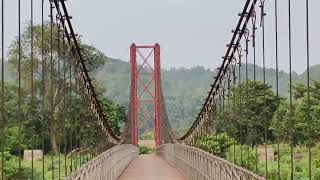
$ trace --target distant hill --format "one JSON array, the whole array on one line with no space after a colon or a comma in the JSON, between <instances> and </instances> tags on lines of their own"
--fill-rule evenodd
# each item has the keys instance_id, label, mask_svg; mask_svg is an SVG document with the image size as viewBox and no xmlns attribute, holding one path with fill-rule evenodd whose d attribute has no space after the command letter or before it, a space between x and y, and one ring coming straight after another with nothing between
<instances>
[{"instance_id":1,"label":"distant hill","mask_svg":"<svg viewBox=\"0 0 320 180\"><path fill-rule=\"evenodd\" d=\"M279 92L280 96L287 97L289 96L289 75L288 73L281 70L279 73ZM272 68L267 68L266 71L266 83L272 86L273 90L276 91L276 70ZM293 84L300 83L306 84L307 80L307 71L302 72L304 73L299 74L295 72L292 72L292 80ZM311 81L314 80L320 80L320 65L315 65L310 67L310 77ZM258 66L256 66L256 76L257 80L262 81L263 81L263 71L262 67ZM251 65L248 65L249 74L249 78L253 80L253 64L249 64ZM241 71L242 78L243 77L245 77L245 67L243 64Z\"/></svg>"},{"instance_id":2,"label":"distant hill","mask_svg":"<svg viewBox=\"0 0 320 180\"><path fill-rule=\"evenodd\" d=\"M203 102L210 84L213 82L214 72L201 66L196 66L191 68L172 68L168 70L162 70L162 82L166 103L167 111L171 122L174 128L180 127L185 128L190 126ZM106 89L105 96L124 106L128 106L130 79L130 63L119 60L108 58L104 67L99 70L95 79L99 85ZM289 74L283 71L279 71L279 92L281 96L288 97ZM276 89L275 69L269 68L266 71L266 82L272 86L274 90ZM310 69L311 80L320 80L320 65L313 65ZM299 74L292 72L293 83L306 83L306 72ZM256 76L257 80L263 80L263 69L256 65ZM11 72L8 69L10 68L5 68L5 77L6 81L13 81L14 79ZM146 130L153 127L153 122L151 121L143 124L142 130ZM249 63L248 68L249 78L253 80L253 65ZM241 71L241 75L243 80L245 79L245 67L243 64ZM7 61L4 66L8 67Z\"/></svg>"},{"instance_id":3,"label":"distant hill","mask_svg":"<svg viewBox=\"0 0 320 180\"><path fill-rule=\"evenodd\" d=\"M188 127L192 122L202 104L210 84L213 82L214 72L201 66L197 66L190 68L172 68L168 70L162 70L162 80L168 115L174 127ZM119 60L109 58L104 68L102 68L97 75L97 80L102 83L103 86L107 91L105 95L123 105L127 106L129 97L130 77L130 63ZM279 71L279 92L281 96L286 97L288 96L289 74L283 71ZM275 91L276 88L276 80L275 78L276 70L271 68L266 68L266 82L272 86ZM311 66L310 68L311 79L320 80L320 65ZM294 83L300 82L302 83L306 82L306 72L299 74L293 72L292 76ZM257 80L263 80L263 69L256 65L256 76ZM253 80L253 64L249 64L248 67L249 78ZM245 67L243 64L241 71L241 75L243 80L245 79ZM153 127L151 122L145 126Z\"/></svg>"},{"instance_id":4,"label":"distant hill","mask_svg":"<svg viewBox=\"0 0 320 180\"><path fill-rule=\"evenodd\" d=\"M174 127L189 126L194 118L196 113L200 107L201 103L203 103L204 95L210 82L213 80L213 76L212 71L199 66L189 69L181 68L166 70L162 70L162 83L167 106L170 119L171 119ZM109 58L105 66L97 75L96 80L103 85L106 90L105 96L111 98L120 104L127 106L129 97L130 77L130 63ZM147 129L153 127L153 122L149 122L145 125Z\"/></svg>"}]
</instances>

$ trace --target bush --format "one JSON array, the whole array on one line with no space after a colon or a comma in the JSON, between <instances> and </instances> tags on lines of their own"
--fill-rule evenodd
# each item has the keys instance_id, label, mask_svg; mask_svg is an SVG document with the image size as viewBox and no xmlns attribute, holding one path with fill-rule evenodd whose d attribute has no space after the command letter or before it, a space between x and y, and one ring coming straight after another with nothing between
<instances>
[{"instance_id":1,"label":"bush","mask_svg":"<svg viewBox=\"0 0 320 180\"><path fill-rule=\"evenodd\" d=\"M9 152L5 151L4 154L4 163L5 165L3 171L4 169L4 172L6 179L19 179L23 180L26 179L30 179L31 177L31 169L27 167L22 166L21 170L19 171L22 173L19 173L18 161L16 156L11 155ZM0 162L1 164L1 160Z\"/></svg>"},{"instance_id":2,"label":"bush","mask_svg":"<svg viewBox=\"0 0 320 180\"><path fill-rule=\"evenodd\" d=\"M314 179L320 179L320 168L317 168L315 171L314 175Z\"/></svg>"},{"instance_id":3,"label":"bush","mask_svg":"<svg viewBox=\"0 0 320 180\"><path fill-rule=\"evenodd\" d=\"M154 149L144 146L139 146L139 154L149 154L153 152L154 150Z\"/></svg>"},{"instance_id":4,"label":"bush","mask_svg":"<svg viewBox=\"0 0 320 180\"><path fill-rule=\"evenodd\" d=\"M243 150L242 161L243 166L250 170L253 170L255 168L256 160L255 151L250 148L249 146L245 145L242 146ZM238 165L241 165L241 159L240 159L238 160L237 161Z\"/></svg>"},{"instance_id":5,"label":"bush","mask_svg":"<svg viewBox=\"0 0 320 180\"><path fill-rule=\"evenodd\" d=\"M315 160L315 164L317 168L320 168L320 142L319 145L318 143L314 149L315 149L314 155L315 154L314 156Z\"/></svg>"},{"instance_id":6,"label":"bush","mask_svg":"<svg viewBox=\"0 0 320 180\"><path fill-rule=\"evenodd\" d=\"M214 155L224 158L226 157L226 154L231 145L235 144L235 140L227 135L227 133L220 133L222 134L212 135L205 135L201 137L196 140L196 147L197 147Z\"/></svg>"}]
</instances>

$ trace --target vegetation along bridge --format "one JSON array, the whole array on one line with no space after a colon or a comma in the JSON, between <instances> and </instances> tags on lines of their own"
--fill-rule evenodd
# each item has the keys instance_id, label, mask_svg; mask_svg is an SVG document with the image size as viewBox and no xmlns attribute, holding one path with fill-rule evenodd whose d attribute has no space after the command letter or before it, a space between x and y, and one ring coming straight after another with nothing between
<instances>
[{"instance_id":1,"label":"vegetation along bridge","mask_svg":"<svg viewBox=\"0 0 320 180\"><path fill-rule=\"evenodd\" d=\"M173 108L166 108L166 98L162 86L160 44L148 45L132 44L130 48L131 84L129 89L117 88L117 93L129 91L129 102L126 109L103 96L105 90L96 79L97 70L105 63L105 55L93 47L82 42L72 25L72 17L68 11L68 0L1 0L1 39L0 144L0 180L17 179L105 179L109 180L118 179L176 180L183 179L199 180L266 179L320 179L320 95L319 67L312 65L311 60L318 55L319 23L313 15L320 8L317 0L243 0L244 4L233 29L219 68L214 71L211 82L202 105L190 128L184 131L177 131L177 126L173 126L168 114ZM140 144L138 127L146 119L154 119L154 150ZM292 67L297 63L307 69L301 76L294 72ZM103 76L112 74L114 69L109 68ZM280 72L279 67L284 64L288 68ZM5 45L6 39L13 39L10 45ZM16 29L8 28L9 24L16 24ZM6 6L14 1L17 6ZM27 15L28 23L22 22ZM220 21L219 16L212 21ZM151 150L152 154L143 154Z\"/></svg>"}]
</instances>

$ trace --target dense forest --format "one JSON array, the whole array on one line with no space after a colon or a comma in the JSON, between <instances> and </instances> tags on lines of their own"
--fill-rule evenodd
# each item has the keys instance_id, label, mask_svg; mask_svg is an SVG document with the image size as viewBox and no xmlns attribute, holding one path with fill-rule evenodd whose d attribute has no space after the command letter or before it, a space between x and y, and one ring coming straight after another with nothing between
<instances>
[{"instance_id":1,"label":"dense forest","mask_svg":"<svg viewBox=\"0 0 320 180\"><path fill-rule=\"evenodd\" d=\"M308 118L307 111L307 91L306 87L307 71L300 74L292 72L293 88L293 107L292 112L294 124L289 119L290 115L288 99L289 95L289 74L283 70L279 72L279 98L276 94L276 70L272 68L266 68L266 84L262 84L263 76L263 68L252 64L247 65L249 82L245 83L246 72L245 65L241 64L241 71L242 83L233 88L230 93L239 97L241 92L243 96L241 105L238 99L231 98L224 103L224 110L215 111L213 115L216 119L216 124L210 126L211 133L197 139L195 146L242 166L261 175L265 175L267 166L269 174L267 178L278 179L278 161L280 165L281 179L288 179L290 175L290 149L293 148L294 170L295 176L299 179L307 178L308 171L308 149L312 155L312 176L315 180L320 178L320 153L319 149L320 133L319 111L320 65L310 66L310 95L312 108L310 114L312 118ZM200 66L189 68L162 69L162 84L170 121L175 129L181 132L185 131L194 120L197 113L202 104L209 86L213 81L215 72ZM130 63L109 58L97 76L102 85L106 90L105 95L127 107L130 81ZM265 159L264 150L258 154L256 149L264 143L268 143L268 148L274 152L274 158L267 161L268 168ZM144 133L146 139L152 138L152 120L147 123L144 122L140 128L140 133ZM256 69L256 81L253 81L254 69ZM236 116L238 122L233 122ZM235 103L235 108L231 105Z\"/></svg>"},{"instance_id":2,"label":"dense forest","mask_svg":"<svg viewBox=\"0 0 320 180\"><path fill-rule=\"evenodd\" d=\"M212 83L215 72L200 66L196 66L191 68L181 68L162 69L162 79L165 99L168 110L169 119L174 127L181 130L188 128L194 119L202 103L211 82ZM128 106L130 79L130 64L122 60L104 57L104 66L100 68L96 73L96 86L105 90L103 95L126 107ZM289 74L283 71L279 71L279 94L283 97L288 97ZM274 92L276 88L276 81L275 76L276 70L272 68L266 68L266 81L272 88ZM311 80L320 80L320 65L315 65L310 67ZM293 72L293 79L294 83L301 83L305 84L306 78L306 71L300 74ZM153 121L145 121L140 128L141 134L153 128ZM263 70L260 66L256 66L256 77L258 81L262 80ZM254 65L249 63L248 68L249 79L253 79ZM7 69L6 76L7 80L13 80L12 75ZM245 79L245 65L242 65L241 76Z\"/></svg>"},{"instance_id":3,"label":"dense forest","mask_svg":"<svg viewBox=\"0 0 320 180\"><path fill-rule=\"evenodd\" d=\"M96 153L111 146L106 140L100 126L99 127L95 116L90 108L90 103L81 90L79 82L76 77L71 54L62 50L67 48L60 36L57 28L50 28L50 24L45 24L42 42L41 26L34 26L34 44L33 49L35 53L31 57L29 49L31 40L30 36L31 28L24 29L21 40L15 39L11 44L8 50L8 55L4 65L4 71L5 80L2 84L4 93L0 92L3 102L1 109L4 118L1 118L0 125L1 167L0 174L7 179L50 179L54 176L66 175L93 157L92 153ZM103 96L105 90L98 86L95 90L103 110L110 124L116 133L120 135L121 127L126 119L126 111L124 107ZM95 75L104 65L107 58L104 54L92 46L83 43L79 40L83 57L91 60L85 62L91 76ZM40 160L36 161L33 156L33 151L29 156L26 150L41 150Z\"/></svg>"},{"instance_id":4,"label":"dense forest","mask_svg":"<svg viewBox=\"0 0 320 180\"><path fill-rule=\"evenodd\" d=\"M57 169L50 166L49 159L59 161L62 151L70 164L64 164L65 168L80 165L89 159L80 154L86 154L88 149L95 147L101 148L101 144L105 144L99 133L99 128L95 122L95 118L88 109L88 103L81 95L74 79L71 74L62 75L73 69L66 70L69 57L59 58L59 48L54 47L54 64L42 64L38 53L35 57L35 65L33 70L39 74L33 77L35 88L31 92L29 75L32 70L28 54L22 54L21 75L21 102L18 96L19 92L17 74L18 64L17 43L15 40L10 47L8 59L5 63L5 107L7 120L4 128L0 129L4 134L4 144L5 172L9 179L22 178L28 178L31 171L28 161L22 160L22 169L17 169L18 160L23 150L32 149L43 149L44 155L43 163L48 167L43 173L46 178L50 178ZM256 66L256 81L252 81L253 77L254 66L250 63L247 68L249 74L247 83L242 82L233 87L230 93L240 97L240 91L249 95L244 98L241 104L231 96L229 104L225 101L224 111L214 111L217 122L210 127L212 133L197 140L195 145L213 154L230 160L251 170L255 170L255 163L257 172L263 175L265 167L262 161L257 164L257 155L253 147L267 142L273 149L277 149L277 143L281 143L281 149L277 152L283 161L290 157L289 153L290 145L294 146L295 154L300 154L307 158L308 147L312 147L314 158L313 168L318 169L319 173L314 173L314 177L320 175L320 153L318 150L320 137L319 112L320 65L315 65L310 68L311 82L311 102L313 107L310 112L313 117L311 127L306 114L306 71L300 74L293 72L293 110L295 124L288 128L288 94L289 74L283 71L279 72L279 98L275 92L276 88L275 69L266 69L266 84L261 83L263 75L263 68ZM106 57L103 53L92 46L81 43L84 57L91 60L86 62L104 112L113 128L119 134L126 118L126 111L128 107L130 80L130 63ZM180 132L184 131L190 126L203 102L210 85L214 79L215 72L200 66L189 68L174 68L162 70L162 82L168 115L173 127ZM152 139L153 122L151 118L139 124L141 138L149 135ZM306 177L306 158L302 159L296 166L299 170L299 177ZM276 176L277 168L276 161L270 159L270 173ZM22 49L28 49L30 41L29 36L23 36L22 43ZM236 152L240 149L248 154L242 159L237 159ZM225 124L232 120L232 113L237 117L242 117L240 122ZM80 155L71 161L66 155L75 151ZM52 96L50 91L43 91L42 85L53 88L56 96ZM35 40L37 45L34 49L41 52L39 34ZM241 72L242 80L245 80L245 65L242 65ZM38 70L44 68L48 72L53 68L53 76ZM284 180L288 177L288 168L284 168L283 173ZM19 102L22 108L21 114L16 113ZM50 54L48 50L44 57L49 62ZM36 170L34 176L41 177L41 172ZM49 32L47 28L44 36L48 40ZM41 161L36 161L35 166L41 167ZM35 26L35 34L39 33L39 26ZM236 108L232 111L232 103L236 102ZM26 29L24 33L29 34L30 29ZM245 105L246 111L241 110ZM289 166L287 161L282 163ZM70 79L69 84L65 78ZM266 138L263 132L267 132Z\"/></svg>"},{"instance_id":5,"label":"dense forest","mask_svg":"<svg viewBox=\"0 0 320 180\"><path fill-rule=\"evenodd\" d=\"M162 79L165 99L169 117L173 127L180 129L184 129L190 126L202 104L210 84L213 80L215 72L212 71L201 66L196 66L188 69L183 67L179 68L163 69L162 72ZM106 90L105 95L122 105L127 106L129 97L130 73L130 64L124 61L108 58L105 65L97 75L97 79ZM289 74L283 71L279 71L279 94L284 97L288 97ZM269 68L266 71L266 81L272 88L274 92L276 88L275 69ZM311 79L316 80L320 80L320 65L315 65L310 68ZM305 83L306 79L306 72L300 74L293 72L293 79L294 83ZM256 65L256 76L258 81L263 79L263 69ZM253 79L253 74L254 68L253 64L249 64L248 67L249 79ZM143 124L142 131L148 130L153 127L152 121ZM245 79L245 65L242 65L241 76Z\"/></svg>"}]
</instances>

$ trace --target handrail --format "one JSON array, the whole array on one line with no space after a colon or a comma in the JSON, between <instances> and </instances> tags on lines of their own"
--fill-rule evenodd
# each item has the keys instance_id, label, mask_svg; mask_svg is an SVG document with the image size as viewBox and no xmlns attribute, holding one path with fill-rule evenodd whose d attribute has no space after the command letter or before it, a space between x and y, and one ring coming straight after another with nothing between
<instances>
[{"instance_id":1,"label":"handrail","mask_svg":"<svg viewBox=\"0 0 320 180\"><path fill-rule=\"evenodd\" d=\"M67 180L88 180L99 179L116 180L121 174L123 170L127 167L130 162L138 156L138 148L135 146L127 144L122 145L118 145L112 148L93 159L88 162L75 171L69 176L64 178Z\"/></svg>"},{"instance_id":2,"label":"handrail","mask_svg":"<svg viewBox=\"0 0 320 180\"><path fill-rule=\"evenodd\" d=\"M265 180L265 178L258 175L252 172L218 157L215 156L207 152L197 148L181 144L165 144L159 147L158 147L156 152L171 165L179 169L188 179L193 180L210 180L214 179L225 180Z\"/></svg>"}]
</instances>

